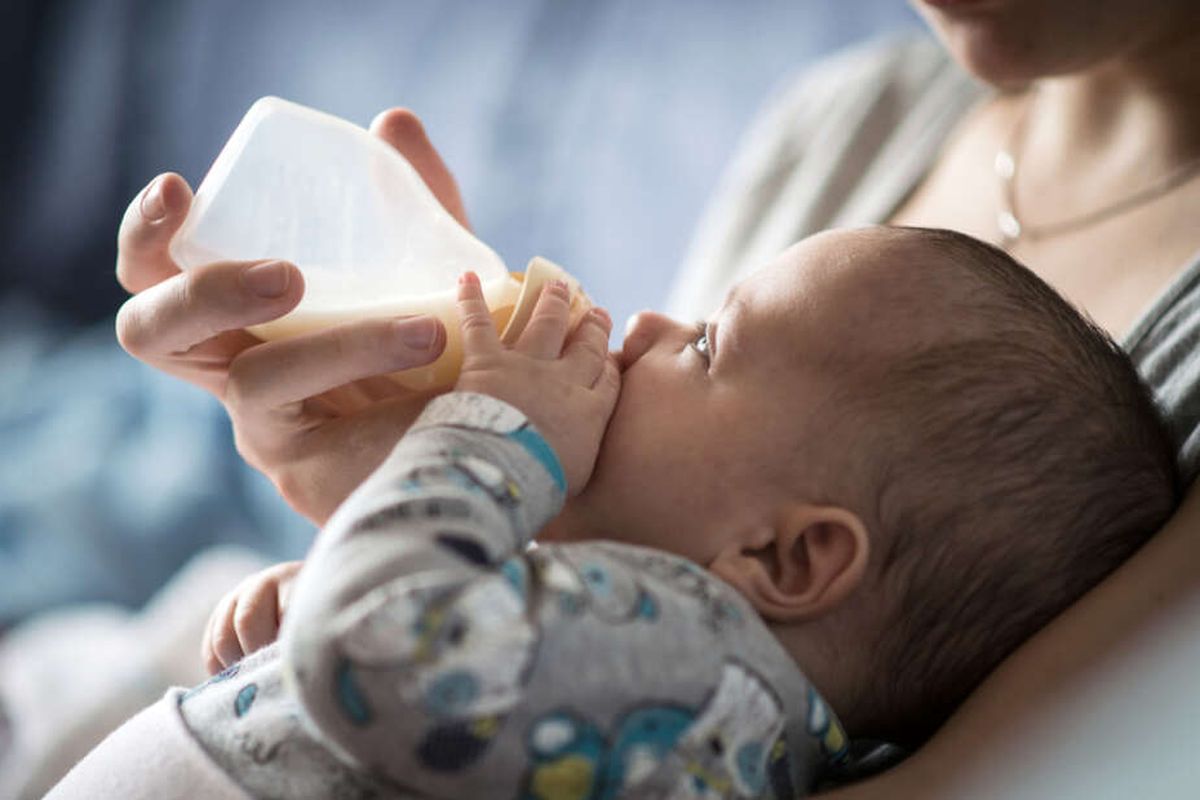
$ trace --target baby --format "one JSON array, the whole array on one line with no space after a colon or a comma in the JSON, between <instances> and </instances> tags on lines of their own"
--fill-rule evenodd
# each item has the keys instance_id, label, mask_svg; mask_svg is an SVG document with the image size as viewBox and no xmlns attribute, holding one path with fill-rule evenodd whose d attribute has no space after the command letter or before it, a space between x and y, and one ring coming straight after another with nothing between
<instances>
[{"instance_id":1,"label":"baby","mask_svg":"<svg viewBox=\"0 0 1200 800\"><path fill-rule=\"evenodd\" d=\"M794 798L847 770L849 736L918 745L1006 654L1133 552L1169 515L1177 499L1173 451L1152 402L1121 350L1040 281L996 249L947 231L874 228L832 232L806 239L734 290L714 317L694 326L649 313L637 316L616 359L606 354L607 318L599 311L568 335L563 287L545 290L532 321L514 349L500 347L473 278L460 285L466 360L456 392L435 399L385 462L328 521L293 587L288 566L243 585L215 614L210 649L222 663L275 637L277 592L291 591L277 644L256 651L190 692L174 691L116 733L58 787L83 792L112 740L171 742L193 796L222 791L271 797ZM181 780L159 768L155 792Z\"/></svg>"}]
</instances>

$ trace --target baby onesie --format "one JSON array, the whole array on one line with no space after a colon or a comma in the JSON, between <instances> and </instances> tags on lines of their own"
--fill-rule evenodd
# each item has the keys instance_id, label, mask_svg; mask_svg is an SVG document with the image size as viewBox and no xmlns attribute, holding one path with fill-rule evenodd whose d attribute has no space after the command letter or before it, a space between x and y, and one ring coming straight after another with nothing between
<instances>
[{"instance_id":1,"label":"baby onesie","mask_svg":"<svg viewBox=\"0 0 1200 800\"><path fill-rule=\"evenodd\" d=\"M692 562L662 551L605 541L531 546L532 537L562 506L566 484L554 451L517 409L484 394L454 393L435 399L381 467L338 510L318 539L294 587L279 642L176 698L185 724L205 750L244 790L257 797L521 798L531 800L600 800L608 798L792 798L802 795L846 757L846 737L833 714L751 607L737 592Z\"/></svg>"}]
</instances>

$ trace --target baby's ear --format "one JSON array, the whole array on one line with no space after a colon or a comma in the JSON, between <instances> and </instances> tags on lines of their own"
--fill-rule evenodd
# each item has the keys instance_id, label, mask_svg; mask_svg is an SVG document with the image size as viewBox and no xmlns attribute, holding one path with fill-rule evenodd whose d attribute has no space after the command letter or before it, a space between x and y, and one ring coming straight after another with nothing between
<instances>
[{"instance_id":1,"label":"baby's ear","mask_svg":"<svg viewBox=\"0 0 1200 800\"><path fill-rule=\"evenodd\" d=\"M802 504L788 509L779 516L773 528L765 527L728 545L708 566L711 571L739 590L767 620L783 623L796 623L810 621L830 612L844 601L861 583L868 563L870 542L866 527L857 515L843 508Z\"/></svg>"}]
</instances>

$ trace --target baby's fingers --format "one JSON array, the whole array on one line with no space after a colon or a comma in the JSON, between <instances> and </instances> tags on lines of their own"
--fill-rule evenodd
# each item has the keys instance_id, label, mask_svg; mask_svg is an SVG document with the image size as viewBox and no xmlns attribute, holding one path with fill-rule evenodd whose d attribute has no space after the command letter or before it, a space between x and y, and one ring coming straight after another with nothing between
<instances>
[{"instance_id":1,"label":"baby's fingers","mask_svg":"<svg viewBox=\"0 0 1200 800\"><path fill-rule=\"evenodd\" d=\"M232 620L242 655L248 655L273 642L277 637L279 626L278 586L274 579L264 575L241 592L235 607Z\"/></svg>"},{"instance_id":2,"label":"baby's fingers","mask_svg":"<svg viewBox=\"0 0 1200 800\"><path fill-rule=\"evenodd\" d=\"M560 357L568 329L570 296L567 284L561 280L551 280L542 286L539 297L529 321L517 341L515 349L535 358L551 360Z\"/></svg>"},{"instance_id":3,"label":"baby's fingers","mask_svg":"<svg viewBox=\"0 0 1200 800\"><path fill-rule=\"evenodd\" d=\"M214 674L240 659L242 654L233 625L233 615L238 594L236 589L227 594L219 601L210 618L202 645L202 656L206 669L210 674Z\"/></svg>"},{"instance_id":4,"label":"baby's fingers","mask_svg":"<svg viewBox=\"0 0 1200 800\"><path fill-rule=\"evenodd\" d=\"M608 355L608 340L613 322L606 311L598 307L593 307L583 318L568 340L564 353L564 361L570 365L572 372L580 382L589 387L594 386L602 375Z\"/></svg>"},{"instance_id":5,"label":"baby's fingers","mask_svg":"<svg viewBox=\"0 0 1200 800\"><path fill-rule=\"evenodd\" d=\"M621 372L616 358L611 354L607 354L600 373L593 388L596 396L610 416L615 406L620 392L621 380Z\"/></svg>"},{"instance_id":6,"label":"baby's fingers","mask_svg":"<svg viewBox=\"0 0 1200 800\"><path fill-rule=\"evenodd\" d=\"M465 356L492 354L500 350L500 342L485 300L478 276L473 272L467 272L459 277L458 292L458 309L463 340Z\"/></svg>"}]
</instances>

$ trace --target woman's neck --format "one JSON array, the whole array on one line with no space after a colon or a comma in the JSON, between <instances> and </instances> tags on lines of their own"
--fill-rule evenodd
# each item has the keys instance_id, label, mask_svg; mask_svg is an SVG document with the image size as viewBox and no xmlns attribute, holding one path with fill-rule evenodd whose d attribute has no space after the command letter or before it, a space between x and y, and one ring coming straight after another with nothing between
<instances>
[{"instance_id":1,"label":"woman's neck","mask_svg":"<svg viewBox=\"0 0 1200 800\"><path fill-rule=\"evenodd\" d=\"M1029 165L1046 179L1099 188L1102 183L1152 180L1200 157L1200 69L1195 68L1200 56L1200 34L1192 24L1180 36L1102 64L1081 73L1038 81L1029 102L1024 148Z\"/></svg>"}]
</instances>

